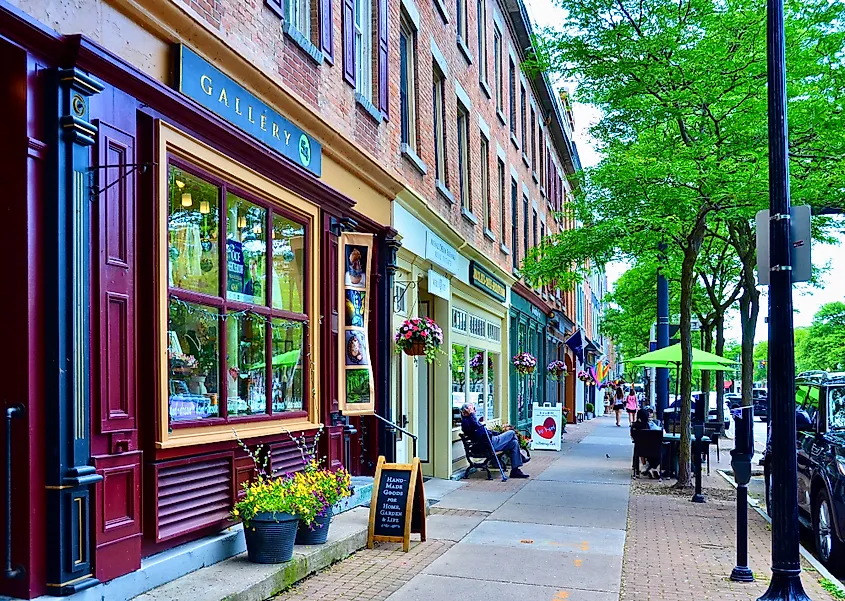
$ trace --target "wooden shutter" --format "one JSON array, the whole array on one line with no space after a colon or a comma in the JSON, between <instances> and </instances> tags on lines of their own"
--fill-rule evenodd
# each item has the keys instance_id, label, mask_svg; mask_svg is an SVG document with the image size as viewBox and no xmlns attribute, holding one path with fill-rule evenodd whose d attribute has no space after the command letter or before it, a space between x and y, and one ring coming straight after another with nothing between
<instances>
[{"instance_id":1,"label":"wooden shutter","mask_svg":"<svg viewBox=\"0 0 845 601\"><path fill-rule=\"evenodd\" d=\"M389 112L388 44L388 11L387 0L378 0L378 80L379 108L384 118L388 118Z\"/></svg>"},{"instance_id":2,"label":"wooden shutter","mask_svg":"<svg viewBox=\"0 0 845 601\"><path fill-rule=\"evenodd\" d=\"M320 0L320 46L326 60L331 63L334 63L333 48L333 4L332 0Z\"/></svg>"},{"instance_id":3,"label":"wooden shutter","mask_svg":"<svg viewBox=\"0 0 845 601\"><path fill-rule=\"evenodd\" d=\"M343 53L343 74L344 80L354 87L356 82L355 45L354 24L355 12L354 0L342 0Z\"/></svg>"}]
</instances>

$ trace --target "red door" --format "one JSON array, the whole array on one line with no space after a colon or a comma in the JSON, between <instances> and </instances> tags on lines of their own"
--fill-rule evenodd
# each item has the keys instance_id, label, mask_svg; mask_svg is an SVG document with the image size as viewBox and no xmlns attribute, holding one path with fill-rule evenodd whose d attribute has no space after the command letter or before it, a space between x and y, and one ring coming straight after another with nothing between
<instances>
[{"instance_id":1,"label":"red door","mask_svg":"<svg viewBox=\"0 0 845 601\"><path fill-rule=\"evenodd\" d=\"M104 479L95 486L95 576L103 582L140 568L141 555L141 473L142 453L139 449L137 426L135 314L135 208L136 182L132 166L136 161L136 137L99 120L97 142L92 163L97 166L95 196L92 200L92 277L91 412L92 453L95 467Z\"/></svg>"}]
</instances>

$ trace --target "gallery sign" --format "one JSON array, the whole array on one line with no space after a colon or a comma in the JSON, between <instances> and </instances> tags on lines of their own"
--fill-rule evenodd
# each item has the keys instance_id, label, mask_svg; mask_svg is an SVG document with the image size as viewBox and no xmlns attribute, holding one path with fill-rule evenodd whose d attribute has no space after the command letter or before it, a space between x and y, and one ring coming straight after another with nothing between
<instances>
[{"instance_id":1,"label":"gallery sign","mask_svg":"<svg viewBox=\"0 0 845 601\"><path fill-rule=\"evenodd\" d=\"M189 97L259 141L275 150L317 176L321 176L321 145L317 141L215 67L184 45L177 45L177 53L174 84L178 91Z\"/></svg>"},{"instance_id":2,"label":"gallery sign","mask_svg":"<svg viewBox=\"0 0 845 601\"><path fill-rule=\"evenodd\" d=\"M506 298L507 289L505 283L495 277L488 271L479 265L475 261L471 261L469 270L470 280L473 286L477 287L498 300L504 302Z\"/></svg>"},{"instance_id":3,"label":"gallery sign","mask_svg":"<svg viewBox=\"0 0 845 601\"><path fill-rule=\"evenodd\" d=\"M343 232L340 237L339 252L339 306L344 307L343 326L340 333L339 346L339 375L338 394L339 408L346 415L368 415L374 413L374 386L368 334L368 326L373 235L369 234Z\"/></svg>"}]
</instances>

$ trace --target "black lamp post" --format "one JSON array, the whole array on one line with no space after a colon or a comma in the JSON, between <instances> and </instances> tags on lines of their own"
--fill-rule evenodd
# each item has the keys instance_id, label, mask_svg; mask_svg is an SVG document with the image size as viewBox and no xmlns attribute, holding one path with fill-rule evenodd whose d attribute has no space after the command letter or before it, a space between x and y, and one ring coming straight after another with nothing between
<instances>
[{"instance_id":1,"label":"black lamp post","mask_svg":"<svg viewBox=\"0 0 845 601\"><path fill-rule=\"evenodd\" d=\"M769 137L770 233L769 338L768 350L771 379L770 401L772 498L772 576L768 590L759 601L810 601L804 592L800 577L797 487L796 428L795 422L793 310L792 299L789 179L786 96L784 0L767 0L768 51L768 133Z\"/></svg>"}]
</instances>

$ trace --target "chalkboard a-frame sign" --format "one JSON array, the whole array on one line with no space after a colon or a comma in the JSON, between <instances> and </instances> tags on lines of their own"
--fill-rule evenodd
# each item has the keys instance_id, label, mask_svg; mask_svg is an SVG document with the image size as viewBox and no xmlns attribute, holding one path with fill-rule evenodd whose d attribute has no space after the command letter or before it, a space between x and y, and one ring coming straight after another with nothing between
<instances>
[{"instance_id":1,"label":"chalkboard a-frame sign","mask_svg":"<svg viewBox=\"0 0 845 601\"><path fill-rule=\"evenodd\" d=\"M412 464L393 464L385 463L385 459L382 455L378 460L375 475L369 517L368 548L373 548L374 541L393 542L402 542L404 552L408 552L410 547L410 533L420 533L422 542L426 540L425 498L419 458L414 458Z\"/></svg>"}]
</instances>

